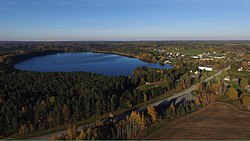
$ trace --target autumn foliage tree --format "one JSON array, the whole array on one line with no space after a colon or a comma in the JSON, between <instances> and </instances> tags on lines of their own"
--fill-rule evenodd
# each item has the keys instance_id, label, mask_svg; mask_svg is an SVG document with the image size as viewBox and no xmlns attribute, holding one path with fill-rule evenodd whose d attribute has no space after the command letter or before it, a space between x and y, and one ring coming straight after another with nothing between
<instances>
[{"instance_id":1,"label":"autumn foliage tree","mask_svg":"<svg viewBox=\"0 0 250 141\"><path fill-rule=\"evenodd\" d=\"M230 100L237 100L238 98L238 92L234 89L236 88L230 87L228 91L227 95Z\"/></svg>"},{"instance_id":2,"label":"autumn foliage tree","mask_svg":"<svg viewBox=\"0 0 250 141\"><path fill-rule=\"evenodd\" d=\"M148 106L148 110L147 108L148 112L148 113L151 117L151 119L153 123L157 122L157 117L158 119L157 114L157 113L154 107L155 106Z\"/></svg>"},{"instance_id":3,"label":"autumn foliage tree","mask_svg":"<svg viewBox=\"0 0 250 141\"><path fill-rule=\"evenodd\" d=\"M21 135L27 134L29 132L29 128L28 128L27 124L23 124L19 130L18 134L19 133Z\"/></svg>"},{"instance_id":4,"label":"autumn foliage tree","mask_svg":"<svg viewBox=\"0 0 250 141\"><path fill-rule=\"evenodd\" d=\"M203 84L200 82L201 83L197 83L195 87L195 90L199 92L201 92L203 88Z\"/></svg>"},{"instance_id":5,"label":"autumn foliage tree","mask_svg":"<svg viewBox=\"0 0 250 141\"><path fill-rule=\"evenodd\" d=\"M248 94L247 94L243 97L242 102L243 106L248 109L250 109L250 95Z\"/></svg>"},{"instance_id":6,"label":"autumn foliage tree","mask_svg":"<svg viewBox=\"0 0 250 141\"><path fill-rule=\"evenodd\" d=\"M146 125L146 120L144 114L142 113L132 111L131 115L130 116L129 120L131 127L132 131L131 129L131 135L134 137L141 131L145 129Z\"/></svg>"},{"instance_id":7,"label":"autumn foliage tree","mask_svg":"<svg viewBox=\"0 0 250 141\"><path fill-rule=\"evenodd\" d=\"M83 130L82 130L77 138L77 140L82 140L86 139L86 132Z\"/></svg>"},{"instance_id":8,"label":"autumn foliage tree","mask_svg":"<svg viewBox=\"0 0 250 141\"><path fill-rule=\"evenodd\" d=\"M144 94L144 102L147 102L148 100L147 94Z\"/></svg>"},{"instance_id":9,"label":"autumn foliage tree","mask_svg":"<svg viewBox=\"0 0 250 141\"><path fill-rule=\"evenodd\" d=\"M73 140L77 138L78 136L78 131L76 125L70 125L70 126L67 131L66 134L67 135L66 139L71 140Z\"/></svg>"},{"instance_id":10,"label":"autumn foliage tree","mask_svg":"<svg viewBox=\"0 0 250 141\"><path fill-rule=\"evenodd\" d=\"M240 86L243 90L248 84L248 83L247 79L243 78L240 80Z\"/></svg>"},{"instance_id":11,"label":"autumn foliage tree","mask_svg":"<svg viewBox=\"0 0 250 141\"><path fill-rule=\"evenodd\" d=\"M32 124L25 124L27 123L23 124L20 128L18 132L18 134L22 135L26 134L30 132L33 132L34 130L34 128Z\"/></svg>"}]
</instances>

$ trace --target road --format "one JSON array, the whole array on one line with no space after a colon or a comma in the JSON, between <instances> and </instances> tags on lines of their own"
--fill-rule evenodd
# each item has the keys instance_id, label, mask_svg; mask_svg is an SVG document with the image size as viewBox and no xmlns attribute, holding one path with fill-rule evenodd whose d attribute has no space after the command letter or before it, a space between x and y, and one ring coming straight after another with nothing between
<instances>
[{"instance_id":1,"label":"road","mask_svg":"<svg viewBox=\"0 0 250 141\"><path fill-rule=\"evenodd\" d=\"M172 96L159 101L152 104L149 104L152 106L156 107L163 103L165 103L177 98L187 96L194 90L195 90L196 86L194 85L192 85L192 86L186 89L181 92L177 93ZM35 137L29 138L31 140L46 140L51 139L57 136L59 136L66 133L66 130L62 131L60 131L53 133L45 135L43 135ZM221 70L215 74L205 79L204 82L207 82L222 74L223 71L227 71L227 70L231 69L231 66L229 66ZM118 120L122 120L126 118L126 116L130 114L130 112L126 112L128 113L123 113L119 115L117 115ZM96 124L94 123L90 123L92 124L85 125L78 127L78 130L80 130L85 127L93 126ZM147 105L138 109L137 111L143 111L147 110L148 105ZM108 122L108 119L104 119L101 121L105 122Z\"/></svg>"},{"instance_id":2,"label":"road","mask_svg":"<svg viewBox=\"0 0 250 141\"><path fill-rule=\"evenodd\" d=\"M195 91L196 86L194 85L192 85L192 86L186 89L181 92L177 93L172 96L165 99L159 101L152 104L150 105L156 107L163 103L165 103L174 99L185 95L191 93L194 89ZM204 82L207 82L222 74L223 71L226 71L231 69L231 66L229 66L221 70L215 74L205 79ZM143 106L145 107L141 107L139 110L139 111L143 111L143 110L147 109L148 106Z\"/></svg>"}]
</instances>

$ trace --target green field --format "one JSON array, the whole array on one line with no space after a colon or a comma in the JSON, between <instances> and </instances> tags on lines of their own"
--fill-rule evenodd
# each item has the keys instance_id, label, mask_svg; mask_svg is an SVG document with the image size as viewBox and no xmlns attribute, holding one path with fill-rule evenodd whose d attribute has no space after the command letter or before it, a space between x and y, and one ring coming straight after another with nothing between
<instances>
[{"instance_id":1,"label":"green field","mask_svg":"<svg viewBox=\"0 0 250 141\"><path fill-rule=\"evenodd\" d=\"M204 53L204 51L200 49L189 49L181 51L182 54L191 56L194 55L198 55Z\"/></svg>"},{"instance_id":2,"label":"green field","mask_svg":"<svg viewBox=\"0 0 250 141\"><path fill-rule=\"evenodd\" d=\"M167 82L154 82L156 83L147 84L137 87L136 89L140 91L147 91L156 87L166 87L167 86Z\"/></svg>"}]
</instances>

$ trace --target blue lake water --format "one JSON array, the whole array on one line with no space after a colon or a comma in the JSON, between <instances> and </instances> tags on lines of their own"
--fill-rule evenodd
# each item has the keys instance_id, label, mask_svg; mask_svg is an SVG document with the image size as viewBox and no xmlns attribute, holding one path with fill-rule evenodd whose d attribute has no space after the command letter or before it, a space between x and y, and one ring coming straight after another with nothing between
<instances>
[{"instance_id":1,"label":"blue lake water","mask_svg":"<svg viewBox=\"0 0 250 141\"><path fill-rule=\"evenodd\" d=\"M86 52L88 53L61 53L37 57L26 60L23 61L16 64L15 67L16 68L20 70L26 70L38 72L78 72L76 71L92 72L105 75L114 76L122 75L123 76L127 76L132 74L133 70L137 67L147 66L153 68L161 68L159 69L173 68L173 66L169 65L165 65L163 66L158 63L152 64L154 63L150 63L144 62L136 58L132 58L114 54L110 54L94 53Z\"/></svg>"}]
</instances>

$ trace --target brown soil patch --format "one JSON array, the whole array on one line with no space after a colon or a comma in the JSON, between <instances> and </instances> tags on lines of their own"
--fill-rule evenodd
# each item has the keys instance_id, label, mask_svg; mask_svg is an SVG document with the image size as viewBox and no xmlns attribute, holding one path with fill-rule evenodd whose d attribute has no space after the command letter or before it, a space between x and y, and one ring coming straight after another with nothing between
<instances>
[{"instance_id":1,"label":"brown soil patch","mask_svg":"<svg viewBox=\"0 0 250 141\"><path fill-rule=\"evenodd\" d=\"M237 109L233 106L229 104L216 102L212 104L201 110L191 114L187 116L176 120L168 124L151 135L145 139L176 139L180 140L187 139L215 139L213 140L220 139L250 139L250 113L241 111Z\"/></svg>"}]
</instances>

